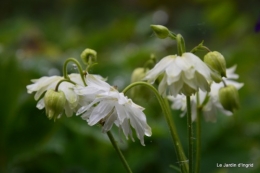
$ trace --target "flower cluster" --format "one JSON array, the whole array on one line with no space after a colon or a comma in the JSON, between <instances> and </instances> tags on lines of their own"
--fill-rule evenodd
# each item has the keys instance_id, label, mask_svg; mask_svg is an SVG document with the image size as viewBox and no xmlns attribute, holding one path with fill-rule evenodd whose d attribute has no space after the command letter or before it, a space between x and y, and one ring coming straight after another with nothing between
<instances>
[{"instance_id":1,"label":"flower cluster","mask_svg":"<svg viewBox=\"0 0 260 173\"><path fill-rule=\"evenodd\" d=\"M86 120L90 126L101 123L103 132L108 132L114 124L120 128L128 139L129 135L134 142L132 135L132 128L135 128L136 134L142 145L144 145L144 135L149 136L152 134L151 129L147 123L145 114L143 112L144 108L134 103L131 99L127 98L124 94L119 92L116 88L109 85L101 76L97 75L86 74L83 78L84 83L80 74L69 74L66 81L65 77L56 76L46 77L42 77L39 79L32 80L33 84L28 85L27 88L28 93L36 92L34 96L35 100L39 100L37 104L38 109L46 108L46 113L49 119L55 118L60 118L65 109L65 114L69 117L74 114L81 115L82 119Z\"/></svg>"},{"instance_id":2,"label":"flower cluster","mask_svg":"<svg viewBox=\"0 0 260 173\"><path fill-rule=\"evenodd\" d=\"M34 97L38 102L36 108L41 109L45 108L47 117L55 120L61 117L64 113L69 117L75 114L83 119L91 126L98 124L102 126L102 132L109 132L114 124L122 131L126 138L130 138L134 141L132 129L134 129L137 137L144 147L144 136L152 136L151 129L147 122L144 112L144 108L136 104L124 94L131 88L137 86L132 95L142 95L144 90L141 86L150 88L155 94L165 115L167 124L172 136L180 165L181 172L192 172L193 164L193 144L192 123L201 112L205 117L206 121L216 121L216 113L219 111L226 115L232 115L239 107L238 90L245 84L234 81L239 78L235 72L236 66L226 69L226 64L224 56L220 52L210 50L201 43L189 52L186 52L184 38L179 34L175 34L169 31L166 27L158 25L151 25L156 36L161 39L170 38L176 40L177 44L178 55L169 55L163 58L156 64L154 56L141 68L134 70L131 79L133 83L126 87L123 92L119 92L116 87L109 85L104 78L98 75L93 75L88 73L89 69L97 64L97 52L91 49L85 49L80 56L86 68L84 71L81 66L75 58L70 58L64 63L63 72L63 76L42 77L31 81L34 83L27 86L27 90L29 94L36 92ZM184 153L172 120L170 108L162 97L166 98L172 102L172 109L179 109L183 111L182 116L187 115L187 125L189 148L189 154L188 163ZM67 63L73 62L78 66L79 73L67 75ZM118 152L128 171L130 172L125 160L110 133L107 134L115 148ZM199 50L205 50L208 52L202 60L193 53ZM159 82L158 90L152 85L155 81ZM200 139L200 133L196 135L198 142ZM200 122L196 126L200 128ZM200 146L197 144L198 152ZM155 66L151 69L151 64ZM145 80L146 82L139 80Z\"/></svg>"},{"instance_id":3,"label":"flower cluster","mask_svg":"<svg viewBox=\"0 0 260 173\"><path fill-rule=\"evenodd\" d=\"M218 111L228 116L234 114L229 110L225 109L222 105L219 100L219 93L220 89L225 85L222 83L218 83L212 82L210 86L211 90L209 93L205 92L201 90L198 91L198 95L195 95L191 96L191 101L192 119L195 120L197 115L197 107L201 105L205 99L208 99L204 106L203 104L202 110L205 120L208 121L215 122L216 120L216 116ZM229 68L226 70L226 74L227 78L223 78L224 81L226 85L231 85L235 87L238 91L244 84L243 83L239 83L234 80L239 78L239 76L235 73L236 67L237 66L232 66L234 67ZM186 96L184 95L177 95L176 97L172 96L168 96L168 100L172 101L172 109L176 109L176 110L180 109L184 112L180 116L185 116L187 110L186 105Z\"/></svg>"},{"instance_id":4,"label":"flower cluster","mask_svg":"<svg viewBox=\"0 0 260 173\"><path fill-rule=\"evenodd\" d=\"M106 132L110 130L113 124L121 128L126 137L130 136L133 141L132 132L130 125L136 130L137 136L140 140L143 146L144 144L143 135L151 136L151 128L147 125L145 116L143 112L144 108L141 107L132 102L132 100L127 98L123 93L119 93L116 89L104 81L100 80L94 76L90 75L87 75L87 87L80 86L76 87L75 91L78 95L82 96L88 99L84 101L91 102L80 108L77 113L78 115L82 114L82 118L87 121L89 125L94 125L98 123L102 123L103 125L102 131Z\"/></svg>"},{"instance_id":5,"label":"flower cluster","mask_svg":"<svg viewBox=\"0 0 260 173\"><path fill-rule=\"evenodd\" d=\"M199 89L206 91L210 91L208 80L210 79L210 70L206 64L202 61L195 55L191 53L185 53L181 55L183 56L171 55L163 58L160 62L156 64L154 68L149 71L144 79L152 83L159 77L159 75L163 74L163 78L160 82L158 90L161 95L166 96L167 94L177 96L177 94L182 94L191 96L193 94Z\"/></svg>"}]
</instances>

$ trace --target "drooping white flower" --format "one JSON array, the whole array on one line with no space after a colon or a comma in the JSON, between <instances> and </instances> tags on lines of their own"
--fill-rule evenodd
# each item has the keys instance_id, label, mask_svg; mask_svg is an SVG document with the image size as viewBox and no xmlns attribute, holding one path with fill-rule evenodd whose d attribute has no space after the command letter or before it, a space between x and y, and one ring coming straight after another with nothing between
<instances>
[{"instance_id":1,"label":"drooping white flower","mask_svg":"<svg viewBox=\"0 0 260 173\"><path fill-rule=\"evenodd\" d=\"M212 83L211 86L211 90L209 93L209 99L207 103L204 106L202 110L205 120L215 122L216 120L216 116L218 111L224 114L229 116L233 114L231 111L225 110L219 101L219 90L222 86L223 88L223 83ZM170 96L168 96L168 100L172 101L172 109L179 109L183 111L184 112L180 115L185 116L187 110L186 107L186 96L182 95L177 95L176 97ZM239 76L235 73L236 65L232 67L227 69L226 72L227 78L223 78L223 79L227 85L233 85L238 89L239 89L245 84L234 81L236 78L237 80ZM191 101L192 119L195 120L197 115L197 111L196 111L198 103L197 104L197 99L195 95L191 96ZM199 104L200 106L207 96L207 92L205 92L201 90L200 89L198 93L199 95Z\"/></svg>"},{"instance_id":2,"label":"drooping white flower","mask_svg":"<svg viewBox=\"0 0 260 173\"><path fill-rule=\"evenodd\" d=\"M154 68L149 71L144 79L152 83L162 74L164 75L159 85L158 89L160 94L164 96L169 95L177 96L177 94L183 94L189 96L193 95L199 88L203 91L210 91L208 80L210 80L210 70L206 64L202 61L198 57L191 53L185 53L181 55L183 56L171 55L165 57L159 62L155 66Z\"/></svg>"},{"instance_id":3,"label":"drooping white flower","mask_svg":"<svg viewBox=\"0 0 260 173\"><path fill-rule=\"evenodd\" d=\"M39 109L43 109L45 106L44 99L42 98L41 97L44 92L51 89L54 90L57 84L60 80L64 79L64 77L59 76L55 76L47 77L45 76L38 79L34 79L32 80L33 84L27 85L26 87L29 94L36 92L34 98L35 100L39 100L36 107ZM66 82L62 82L60 85L58 90L63 92L65 95L66 99L65 108L64 106L65 112L65 113L68 117L72 116L75 111L76 108L78 107L79 99L78 95L73 91L74 84ZM70 74L69 77L72 81L76 83L77 85L84 86L84 85L81 78L79 74Z\"/></svg>"},{"instance_id":4,"label":"drooping white flower","mask_svg":"<svg viewBox=\"0 0 260 173\"><path fill-rule=\"evenodd\" d=\"M87 75L87 87L83 87L77 86L74 91L88 100L93 99L91 103L82 107L78 110L77 115L83 114L80 116L89 123L87 124L92 125L99 123L101 123L103 127L101 131L106 132L110 130L114 124L120 128L128 140L129 134L133 141L132 132L130 125L135 129L138 138L141 142L142 145L144 145L144 135L151 136L151 129L147 123L145 114L143 112L144 108L141 107L132 102L132 100L127 98L123 93L119 93L116 89L104 81L96 79L95 76ZM82 104L82 105L87 103L87 101Z\"/></svg>"}]
</instances>

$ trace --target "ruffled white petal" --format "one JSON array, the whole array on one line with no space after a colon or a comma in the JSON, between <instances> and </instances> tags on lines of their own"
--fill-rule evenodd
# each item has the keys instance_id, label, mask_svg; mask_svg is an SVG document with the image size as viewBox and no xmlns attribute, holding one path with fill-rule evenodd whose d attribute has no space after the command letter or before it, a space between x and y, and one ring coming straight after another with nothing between
<instances>
[{"instance_id":1,"label":"ruffled white petal","mask_svg":"<svg viewBox=\"0 0 260 173\"><path fill-rule=\"evenodd\" d=\"M89 125L94 125L98 123L102 123L103 125L102 131L106 132L110 130L114 124L120 128L121 128L123 132L127 139L129 135L133 140L132 135L132 131L130 125L135 129L138 139L140 139L141 144L144 145L144 135L149 136L151 135L151 129L148 125L144 113L141 111L145 110L141 106L134 104L131 99L129 99L122 93L120 93L114 88L105 82L103 81L98 81L91 77L89 81L87 79L88 85L87 87L75 87L75 92L83 97L91 97L95 96L92 102L87 105L85 105L78 109L77 115L82 114L82 118L86 120ZM79 104L82 105L81 101Z\"/></svg>"},{"instance_id":2,"label":"ruffled white petal","mask_svg":"<svg viewBox=\"0 0 260 173\"><path fill-rule=\"evenodd\" d=\"M177 56L171 55L169 56L168 56L164 58L156 64L154 68L152 70L148 71L146 77L145 76L144 80L148 80L149 82L154 83L154 82L159 75L164 72L167 67L175 60L173 59Z\"/></svg>"},{"instance_id":3,"label":"ruffled white petal","mask_svg":"<svg viewBox=\"0 0 260 173\"><path fill-rule=\"evenodd\" d=\"M218 94L220 88L223 87L223 83L212 83L210 87L209 98L209 100L206 105L204 105L203 109L202 109L205 120L208 121L215 122L216 118L217 112L220 112L225 115L229 116L233 114L233 113L227 110L225 110L219 101ZM201 105L207 95L207 91L209 90L207 83L206 78L198 72L195 72L196 77L194 83L198 84L200 89L198 93L200 102L199 105ZM186 113L186 96L184 95L175 95L171 93L174 96L168 96L168 99L173 102L172 103L171 108L173 109L182 110L183 112L181 115L181 117L185 115ZM227 69L227 78L223 78L223 79L227 85L231 84L235 86L238 90L239 89L244 85L243 83L239 83L231 79L235 79L239 76L238 75L234 73L236 68L236 66ZM192 119L195 120L197 115L196 109L197 105L197 99L195 95L191 95ZM184 78L186 83L184 84L188 83L186 78ZM170 88L174 88L173 85L170 85ZM183 92L183 89L180 91ZM185 88L185 86L182 87ZM184 91L187 92L189 91Z\"/></svg>"},{"instance_id":4,"label":"ruffled white petal","mask_svg":"<svg viewBox=\"0 0 260 173\"><path fill-rule=\"evenodd\" d=\"M160 74L165 74L161 82L160 82L158 90L161 95L166 96L167 92L172 95L176 96L178 94L183 94L191 96L193 94L199 89L201 89L204 91L209 91L210 89L208 81L210 80L210 70L207 65L196 56L191 53L184 53L181 57L176 55L171 55L164 58L158 63L156 64L154 68L149 71L144 79L152 83L157 79Z\"/></svg>"}]
</instances>

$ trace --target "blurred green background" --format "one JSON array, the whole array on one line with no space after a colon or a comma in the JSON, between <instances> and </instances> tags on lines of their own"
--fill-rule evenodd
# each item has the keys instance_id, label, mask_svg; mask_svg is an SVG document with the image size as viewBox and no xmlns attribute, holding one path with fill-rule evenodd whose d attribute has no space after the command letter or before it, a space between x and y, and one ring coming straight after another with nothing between
<instances>
[{"instance_id":1,"label":"blurred green background","mask_svg":"<svg viewBox=\"0 0 260 173\"><path fill-rule=\"evenodd\" d=\"M42 173L103 173L126 172L106 135L101 133L100 127L91 127L79 117L74 116L70 118L63 117L54 123L46 118L44 110L38 110L33 95L27 94L26 85L31 84L31 79L52 75L61 75L62 65L66 58L73 57L80 59L81 52L86 48L92 48L98 52L98 65L89 71L107 77L110 84L115 85L121 90L130 83L131 73L135 68L140 67L147 61L152 53L159 59L169 54L176 54L176 43L169 39L163 40L157 39L153 34L150 28L150 24L161 24L166 26L176 33L181 33L186 41L187 51L191 49L203 40L205 45L211 49L220 51L226 58L228 68L237 63L237 72L240 76L239 81L245 84L240 91L241 108L233 117L229 117L219 114L216 123L202 122L202 173L256 173L260 172L260 48L260 32L254 29L260 21L260 1L214 0L177 1L169 0L116 0L112 1L91 0L59 0L55 1L43 0L34 1L30 0L2 0L0 7L0 89L1 93L0 102L0 172L16 173L29 173L33 172ZM146 173L150 172L163 173L177 172L169 167L176 164L176 157L168 129L160 108L152 93L146 93L145 98L138 96L131 98L136 102L146 108L145 113L154 134L150 137L145 137L145 148L141 145L137 138L135 142L125 140L123 135L123 142L119 144L134 173ZM181 112L173 110L173 114L181 140L187 152L186 119L179 116ZM254 163L254 168L217 168L216 163ZM117 128L113 128L113 133L118 142L120 138ZM67 69L71 72L77 71L72 65Z\"/></svg>"}]
</instances>

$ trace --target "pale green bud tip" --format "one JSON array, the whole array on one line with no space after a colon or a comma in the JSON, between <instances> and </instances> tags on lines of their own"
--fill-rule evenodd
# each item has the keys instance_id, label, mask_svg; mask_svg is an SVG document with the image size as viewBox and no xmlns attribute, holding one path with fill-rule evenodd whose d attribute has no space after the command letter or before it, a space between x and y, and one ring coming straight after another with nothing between
<instances>
[{"instance_id":1,"label":"pale green bud tip","mask_svg":"<svg viewBox=\"0 0 260 173\"><path fill-rule=\"evenodd\" d=\"M88 48L84 50L81 54L81 58L84 64L92 64L92 63L97 61L97 52L94 50Z\"/></svg>"},{"instance_id":2,"label":"pale green bud tip","mask_svg":"<svg viewBox=\"0 0 260 173\"><path fill-rule=\"evenodd\" d=\"M239 109L239 97L238 90L232 85L227 85L227 86L220 88L219 93L219 100L222 105L224 108L225 109L230 111L233 112L238 109Z\"/></svg>"},{"instance_id":3,"label":"pale green bud tip","mask_svg":"<svg viewBox=\"0 0 260 173\"><path fill-rule=\"evenodd\" d=\"M204 58L204 62L210 67L213 72L217 73L222 77L226 77L226 63L225 59L222 54L216 51L212 52L210 52L205 55Z\"/></svg>"},{"instance_id":4,"label":"pale green bud tip","mask_svg":"<svg viewBox=\"0 0 260 173\"><path fill-rule=\"evenodd\" d=\"M146 69L141 67L137 68L132 72L131 80L131 83L143 80L144 76L145 78L146 73Z\"/></svg>"},{"instance_id":5,"label":"pale green bud tip","mask_svg":"<svg viewBox=\"0 0 260 173\"><path fill-rule=\"evenodd\" d=\"M47 117L50 119L54 118L55 121L58 117L58 116L62 114L66 101L66 99L65 94L61 91L48 90L45 95L44 98L44 100L46 112Z\"/></svg>"},{"instance_id":6,"label":"pale green bud tip","mask_svg":"<svg viewBox=\"0 0 260 173\"><path fill-rule=\"evenodd\" d=\"M170 33L168 29L169 28L164 27L166 26L158 25L150 25L153 30L158 38L163 39L167 38L168 37Z\"/></svg>"}]
</instances>

